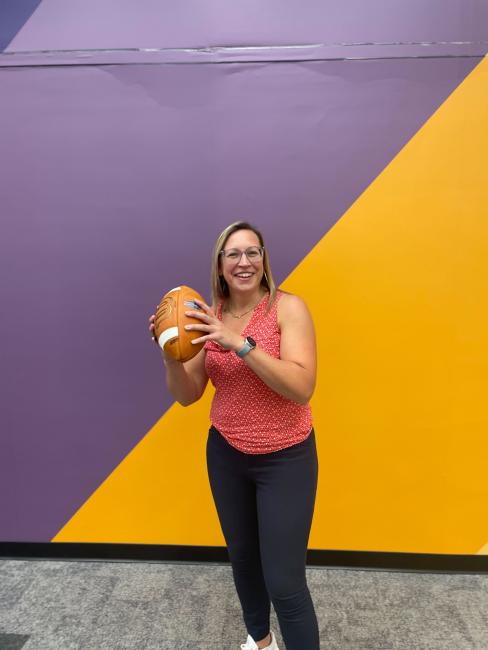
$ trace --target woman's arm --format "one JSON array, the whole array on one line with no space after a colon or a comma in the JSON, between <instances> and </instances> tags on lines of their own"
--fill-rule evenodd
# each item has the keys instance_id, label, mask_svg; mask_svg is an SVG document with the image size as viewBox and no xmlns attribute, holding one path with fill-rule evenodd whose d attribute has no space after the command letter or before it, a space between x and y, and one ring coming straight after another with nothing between
<instances>
[{"instance_id":1,"label":"woman's arm","mask_svg":"<svg viewBox=\"0 0 488 650\"><path fill-rule=\"evenodd\" d=\"M309 311L304 301L296 295L283 294L278 305L278 321L281 329L280 358L272 357L262 349L257 347L244 356L243 360L260 378L267 385L273 390L284 397L302 404L307 404L312 396L316 382L316 340L313 322ZM241 344L237 349L241 349L245 339L241 336Z\"/></svg>"},{"instance_id":2,"label":"woman's arm","mask_svg":"<svg viewBox=\"0 0 488 650\"><path fill-rule=\"evenodd\" d=\"M197 401L203 395L208 381L208 377L205 368L205 356L206 352L203 348L190 360L183 363L163 354L163 358L166 369L166 381L168 389L174 398L183 406L187 406Z\"/></svg>"},{"instance_id":3,"label":"woman's arm","mask_svg":"<svg viewBox=\"0 0 488 650\"><path fill-rule=\"evenodd\" d=\"M186 362L177 361L161 352L166 370L166 381L168 388L174 399L184 406L187 406L198 400L203 395L208 381L208 377L205 367L205 350L202 349L190 360ZM153 340L156 341L155 336L155 316L153 313L149 318L149 327Z\"/></svg>"},{"instance_id":4,"label":"woman's arm","mask_svg":"<svg viewBox=\"0 0 488 650\"><path fill-rule=\"evenodd\" d=\"M273 357L257 346L242 359L260 378L270 388L284 397L305 405L312 396L316 381L316 342L313 322L309 311L304 301L298 296L283 294L278 305L278 323L281 330L280 359ZM201 325L187 325L187 329L201 330L207 334L194 340L194 343L209 340L214 340L225 348L237 351L244 346L244 338L228 329L215 315L210 307L198 301L204 312L185 312L203 321Z\"/></svg>"}]
</instances>

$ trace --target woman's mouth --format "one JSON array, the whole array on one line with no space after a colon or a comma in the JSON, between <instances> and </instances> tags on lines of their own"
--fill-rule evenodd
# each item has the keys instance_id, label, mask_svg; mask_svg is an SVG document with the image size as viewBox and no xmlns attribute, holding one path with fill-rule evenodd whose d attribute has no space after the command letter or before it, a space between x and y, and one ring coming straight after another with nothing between
<instances>
[{"instance_id":1,"label":"woman's mouth","mask_svg":"<svg viewBox=\"0 0 488 650\"><path fill-rule=\"evenodd\" d=\"M242 272L244 273L235 274L235 277L237 277L240 279L247 279L253 276L253 273Z\"/></svg>"}]
</instances>

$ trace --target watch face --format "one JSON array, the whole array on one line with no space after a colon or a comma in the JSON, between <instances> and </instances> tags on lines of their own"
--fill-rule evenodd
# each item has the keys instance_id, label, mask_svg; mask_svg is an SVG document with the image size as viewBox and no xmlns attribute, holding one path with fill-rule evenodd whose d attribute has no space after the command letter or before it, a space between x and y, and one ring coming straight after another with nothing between
<instances>
[{"instance_id":1,"label":"watch face","mask_svg":"<svg viewBox=\"0 0 488 650\"><path fill-rule=\"evenodd\" d=\"M253 347L256 347L256 343L254 339L248 335L247 340Z\"/></svg>"}]
</instances>

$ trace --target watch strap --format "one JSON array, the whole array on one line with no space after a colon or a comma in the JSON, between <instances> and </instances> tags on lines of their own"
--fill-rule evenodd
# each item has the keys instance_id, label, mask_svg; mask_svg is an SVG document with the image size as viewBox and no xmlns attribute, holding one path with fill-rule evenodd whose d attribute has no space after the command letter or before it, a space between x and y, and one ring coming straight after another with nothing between
<instances>
[{"instance_id":1,"label":"watch strap","mask_svg":"<svg viewBox=\"0 0 488 650\"><path fill-rule=\"evenodd\" d=\"M240 350L236 351L237 356L241 358L242 358L247 354L253 349L256 347L256 343L250 337L246 337L245 340L243 347Z\"/></svg>"}]
</instances>

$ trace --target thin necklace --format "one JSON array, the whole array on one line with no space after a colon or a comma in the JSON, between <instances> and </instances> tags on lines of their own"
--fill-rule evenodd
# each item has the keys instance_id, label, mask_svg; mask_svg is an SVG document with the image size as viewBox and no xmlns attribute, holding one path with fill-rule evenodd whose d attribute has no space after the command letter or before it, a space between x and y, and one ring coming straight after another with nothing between
<instances>
[{"instance_id":1,"label":"thin necklace","mask_svg":"<svg viewBox=\"0 0 488 650\"><path fill-rule=\"evenodd\" d=\"M250 312L254 310L261 301L264 296L261 296L260 300L251 308L243 313L239 315L235 314L227 307L225 307L223 311L227 313L228 312L232 316L237 319L241 318Z\"/></svg>"}]
</instances>

